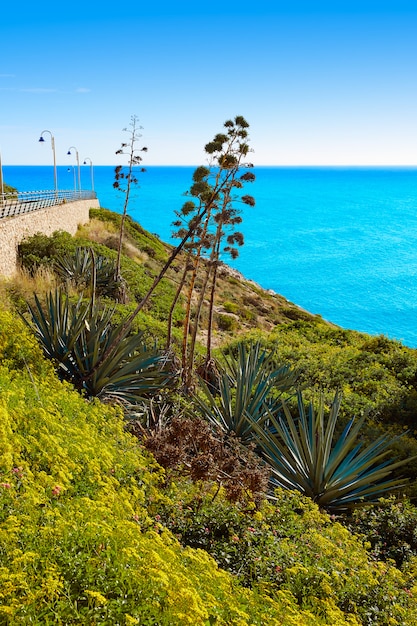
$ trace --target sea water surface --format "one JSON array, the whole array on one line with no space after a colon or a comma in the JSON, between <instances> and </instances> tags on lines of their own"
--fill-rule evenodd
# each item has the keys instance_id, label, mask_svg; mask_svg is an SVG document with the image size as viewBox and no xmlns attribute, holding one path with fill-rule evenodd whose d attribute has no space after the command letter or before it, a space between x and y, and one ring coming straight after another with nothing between
<instances>
[{"instance_id":1,"label":"sea water surface","mask_svg":"<svg viewBox=\"0 0 417 626\"><path fill-rule=\"evenodd\" d=\"M294 303L343 327L374 334L384 334L417 349L417 167L380 167L254 167L256 181L244 189L256 198L256 207L243 207L241 229L246 240L236 261L224 260L263 287L281 294ZM139 173L139 187L132 192L128 213L148 230L166 240L170 239L175 210L179 210L186 198L182 195L190 186L194 167L149 166L144 173ZM3 166L4 181L22 191L53 189L53 169L47 166ZM121 213L125 195L113 189L114 167L97 165L94 169L94 183L101 206ZM74 168L58 166L59 189L71 189L74 185ZM87 164L81 167L82 189L91 189L91 170Z\"/></svg>"}]
</instances>

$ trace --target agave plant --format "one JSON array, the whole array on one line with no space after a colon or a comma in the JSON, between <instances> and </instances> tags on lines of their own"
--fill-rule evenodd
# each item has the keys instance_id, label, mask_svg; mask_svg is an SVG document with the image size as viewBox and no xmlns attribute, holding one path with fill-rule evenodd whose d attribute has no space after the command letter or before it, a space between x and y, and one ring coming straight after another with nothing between
<instances>
[{"instance_id":1,"label":"agave plant","mask_svg":"<svg viewBox=\"0 0 417 626\"><path fill-rule=\"evenodd\" d=\"M225 362L224 367L217 363L218 375L217 383L208 385L200 376L200 384L204 393L204 397L199 396L195 398L198 407L205 418L211 423L226 433L234 433L244 442L250 441L253 437L253 422L261 424L275 414L281 406L281 394L294 387L297 379L297 372L293 371L288 365L276 366L274 359L274 352L262 349L260 341L247 346L243 343L239 343L236 357L232 355L224 356Z\"/></svg>"},{"instance_id":2,"label":"agave plant","mask_svg":"<svg viewBox=\"0 0 417 626\"><path fill-rule=\"evenodd\" d=\"M313 499L319 506L329 510L343 510L365 503L376 501L385 493L402 487L406 481L389 478L393 471L411 459L396 462L388 458L389 452L388 448L399 436L393 439L382 435L366 447L359 439L359 433L366 417L350 420L339 437L334 437L340 408L340 396L336 394L326 420L323 399L321 398L318 410L314 410L311 402L306 409L303 402L302 393L298 390L298 416L294 419L286 402L282 400L282 409L277 415L270 413L270 421L267 429L254 422L253 427L257 444L262 456L271 468L271 485L296 490Z\"/></svg>"},{"instance_id":3,"label":"agave plant","mask_svg":"<svg viewBox=\"0 0 417 626\"><path fill-rule=\"evenodd\" d=\"M72 382L77 389L82 390L89 396L115 400L128 404L135 403L148 394L156 392L171 382L173 374L169 361L165 354L155 347L149 348L145 341L144 332L129 336L127 329L120 335L123 323L119 326L112 325L112 309L101 308L92 300L84 302L81 296L75 304L71 304L68 298L60 288L47 296L45 307L35 295L35 306L27 305L31 319L27 322L34 332L42 347L46 356L54 361L61 377ZM111 345L115 346L106 358L102 359Z\"/></svg>"},{"instance_id":4,"label":"agave plant","mask_svg":"<svg viewBox=\"0 0 417 626\"><path fill-rule=\"evenodd\" d=\"M85 286L91 282L91 270L92 262L91 255L86 248L77 247L73 254L67 254L57 257L54 262L54 269L62 281L65 280L73 282L76 286Z\"/></svg>"},{"instance_id":5,"label":"agave plant","mask_svg":"<svg viewBox=\"0 0 417 626\"><path fill-rule=\"evenodd\" d=\"M122 281L116 278L116 264L114 260L101 255L95 255L91 248L78 247L73 254L68 254L58 257L54 263L54 270L61 280L70 282L78 288L83 289L93 285L94 290L97 295L113 297L118 299L120 293L124 288Z\"/></svg>"}]
</instances>

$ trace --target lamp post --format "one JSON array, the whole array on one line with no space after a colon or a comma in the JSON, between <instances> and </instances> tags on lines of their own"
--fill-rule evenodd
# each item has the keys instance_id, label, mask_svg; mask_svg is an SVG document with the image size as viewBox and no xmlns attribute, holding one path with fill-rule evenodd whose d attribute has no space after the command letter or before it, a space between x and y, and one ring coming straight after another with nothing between
<instances>
[{"instance_id":1,"label":"lamp post","mask_svg":"<svg viewBox=\"0 0 417 626\"><path fill-rule=\"evenodd\" d=\"M81 184L80 169L79 154L77 149L73 146L71 146L68 150L67 155L71 155L72 154L71 151L72 149L75 150L77 166L78 170L78 187L79 193L81 190Z\"/></svg>"},{"instance_id":2,"label":"lamp post","mask_svg":"<svg viewBox=\"0 0 417 626\"><path fill-rule=\"evenodd\" d=\"M3 174L2 167L1 150L0 153L0 197L0 204L3 204L4 198L4 187Z\"/></svg>"},{"instance_id":3,"label":"lamp post","mask_svg":"<svg viewBox=\"0 0 417 626\"><path fill-rule=\"evenodd\" d=\"M87 156L84 160L83 165L87 164L87 161L89 161L90 167L91 181L92 191L94 191L94 182L93 165L92 160L88 157Z\"/></svg>"},{"instance_id":4,"label":"lamp post","mask_svg":"<svg viewBox=\"0 0 417 626\"><path fill-rule=\"evenodd\" d=\"M73 166L69 166L67 170L69 173L72 169L73 172L74 186L74 192L76 192L76 179L75 168Z\"/></svg>"},{"instance_id":5,"label":"lamp post","mask_svg":"<svg viewBox=\"0 0 417 626\"><path fill-rule=\"evenodd\" d=\"M43 137L44 133L49 133L51 138L51 145L53 153L54 171L54 177L55 193L57 194L58 190L57 175L56 158L55 147L55 142L54 137L51 132L51 131L47 130L43 130L41 134L39 141L40 142L44 142L45 140Z\"/></svg>"}]
</instances>

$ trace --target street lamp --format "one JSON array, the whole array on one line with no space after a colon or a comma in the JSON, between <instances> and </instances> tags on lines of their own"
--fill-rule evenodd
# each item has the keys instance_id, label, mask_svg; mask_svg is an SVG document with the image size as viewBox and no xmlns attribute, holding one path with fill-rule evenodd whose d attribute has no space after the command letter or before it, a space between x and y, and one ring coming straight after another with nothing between
<instances>
[{"instance_id":1,"label":"street lamp","mask_svg":"<svg viewBox=\"0 0 417 626\"><path fill-rule=\"evenodd\" d=\"M71 155L72 154L71 151L72 149L75 150L77 166L78 170L78 188L80 192L81 190L81 186L80 167L78 150L73 146L71 146L68 150L67 155Z\"/></svg>"},{"instance_id":2,"label":"street lamp","mask_svg":"<svg viewBox=\"0 0 417 626\"><path fill-rule=\"evenodd\" d=\"M94 182L93 165L92 160L88 157L87 156L84 160L83 165L87 164L87 161L89 161L90 167L91 181L92 191L94 191Z\"/></svg>"},{"instance_id":3,"label":"street lamp","mask_svg":"<svg viewBox=\"0 0 417 626\"><path fill-rule=\"evenodd\" d=\"M72 169L73 172L74 186L74 192L76 192L76 179L75 168L73 166L69 166L67 170L69 173Z\"/></svg>"},{"instance_id":4,"label":"street lamp","mask_svg":"<svg viewBox=\"0 0 417 626\"><path fill-rule=\"evenodd\" d=\"M4 196L4 188L3 173L2 166L1 151L0 154L0 196L1 204L3 204Z\"/></svg>"},{"instance_id":5,"label":"street lamp","mask_svg":"<svg viewBox=\"0 0 417 626\"><path fill-rule=\"evenodd\" d=\"M55 193L57 194L58 190L57 175L56 161L55 144L54 136L52 135L51 131L47 130L43 130L41 134L39 141L39 142L43 142L46 140L42 137L44 133L49 133L51 137L51 144L53 153L54 171L54 177Z\"/></svg>"}]
</instances>

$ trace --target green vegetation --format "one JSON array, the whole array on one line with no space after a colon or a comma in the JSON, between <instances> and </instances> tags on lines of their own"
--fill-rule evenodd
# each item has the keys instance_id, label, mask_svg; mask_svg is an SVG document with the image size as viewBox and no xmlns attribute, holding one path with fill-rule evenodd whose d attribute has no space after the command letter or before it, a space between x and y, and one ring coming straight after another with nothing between
<instances>
[{"instance_id":1,"label":"green vegetation","mask_svg":"<svg viewBox=\"0 0 417 626\"><path fill-rule=\"evenodd\" d=\"M275 503L256 505L246 498L232 504L211 482L193 483L185 478L169 481L135 438L125 431L121 410L95 401L89 402L55 377L50 364L44 360L32 337L15 315L0 311L0 385L1 393L0 450L0 548L2 556L0 617L3 624L151 624L179 625L236 624L266 624L291 626L379 624L417 624L415 567L409 558L401 570L389 562L376 561L361 540L317 509L312 501L293 492L277 492Z\"/></svg>"},{"instance_id":2,"label":"green vegetation","mask_svg":"<svg viewBox=\"0 0 417 626\"><path fill-rule=\"evenodd\" d=\"M20 242L18 248L19 259L22 267L26 269L32 274L42 266L46 266L51 267L59 256L67 255L75 251L76 246L76 242L69 233L62 231L56 231L51 237L38 233L31 237Z\"/></svg>"},{"instance_id":3,"label":"green vegetation","mask_svg":"<svg viewBox=\"0 0 417 626\"><path fill-rule=\"evenodd\" d=\"M99 307L93 300L86 302L81 296L75 304L71 304L68 297L58 288L54 293L49 294L43 306L35 294L35 306L28 305L30 317L29 324L43 349L45 355L57 365L57 370L63 380L67 380L89 397L97 397L103 400L115 400L128 404L136 403L149 395L168 385L172 377L165 355L155 348L150 348L145 344L144 333L139 332L128 336L124 333L109 356L102 358L120 333L120 326L112 324L113 313L112 309Z\"/></svg>"},{"instance_id":4,"label":"green vegetation","mask_svg":"<svg viewBox=\"0 0 417 626\"><path fill-rule=\"evenodd\" d=\"M296 489L308 496L320 506L328 510L337 511L347 509L361 502L377 501L385 492L404 486L401 480L385 479L398 467L404 465L404 461L397 463L387 462L387 448L394 442L387 436L382 436L364 448L359 436L365 419L350 420L339 437L335 440L335 433L338 422L340 401L337 395L331 405L328 418L326 420L323 400L320 404L319 409L315 411L311 402L306 410L300 390L298 396L298 414L295 420L286 402L282 400L282 414L275 415L271 410L268 415L269 423L267 429L260 427L259 422L253 424L256 440L263 457L271 468L271 484L289 489Z\"/></svg>"},{"instance_id":5,"label":"green vegetation","mask_svg":"<svg viewBox=\"0 0 417 626\"><path fill-rule=\"evenodd\" d=\"M231 203L252 174L238 174L248 153L246 121L238 116L206 148L214 163L195 171L187 202L178 214L180 244L173 248L142 229L126 214L130 185L134 183L136 121L128 144L129 170L116 169L116 182L127 196L123 215L96 208L74 238L64 232L30 237L18 246L22 270L13 282L0 284L0 623L9 626L21 624L138 624L143 625L410 626L417 625L416 455L417 353L398 342L340 329L249 282L219 261L219 249L244 242L233 229L241 221ZM253 198L239 198L253 207Z\"/></svg>"},{"instance_id":6,"label":"green vegetation","mask_svg":"<svg viewBox=\"0 0 417 626\"><path fill-rule=\"evenodd\" d=\"M212 382L207 382L200 380L203 392L203 396L196 396L195 401L204 417L215 426L227 434L234 433L244 443L253 440L255 435L254 424L264 428L265 422L269 422L271 416L279 412L282 406L282 400L280 394L293 388L298 375L286 365L277 367L274 362L274 353L262 349L259 342L247 349L244 344L239 344L237 358L225 357L224 365L217 374L216 379Z\"/></svg>"},{"instance_id":7,"label":"green vegetation","mask_svg":"<svg viewBox=\"0 0 417 626\"><path fill-rule=\"evenodd\" d=\"M321 513L311 501L294 492L277 490L274 504L266 504L249 512L250 504L231 504L220 499L213 500L212 494L182 489L182 507L179 511L163 503L159 508L160 520L178 536L185 545L207 550L226 571L231 573L248 588L253 588L261 582L270 592L274 589L286 590L296 597L299 606L314 613L319 624L320 617L337 623L341 613L348 624L415 624L417 617L413 608L415 589L415 562L409 560L409 567L402 572L389 563L370 559L367 550L360 541L338 522Z\"/></svg>"},{"instance_id":8,"label":"green vegetation","mask_svg":"<svg viewBox=\"0 0 417 626\"><path fill-rule=\"evenodd\" d=\"M3 187L4 193L8 195L9 197L10 195L12 196L15 194L17 194L17 189L14 187L5 183L3 183Z\"/></svg>"}]
</instances>

